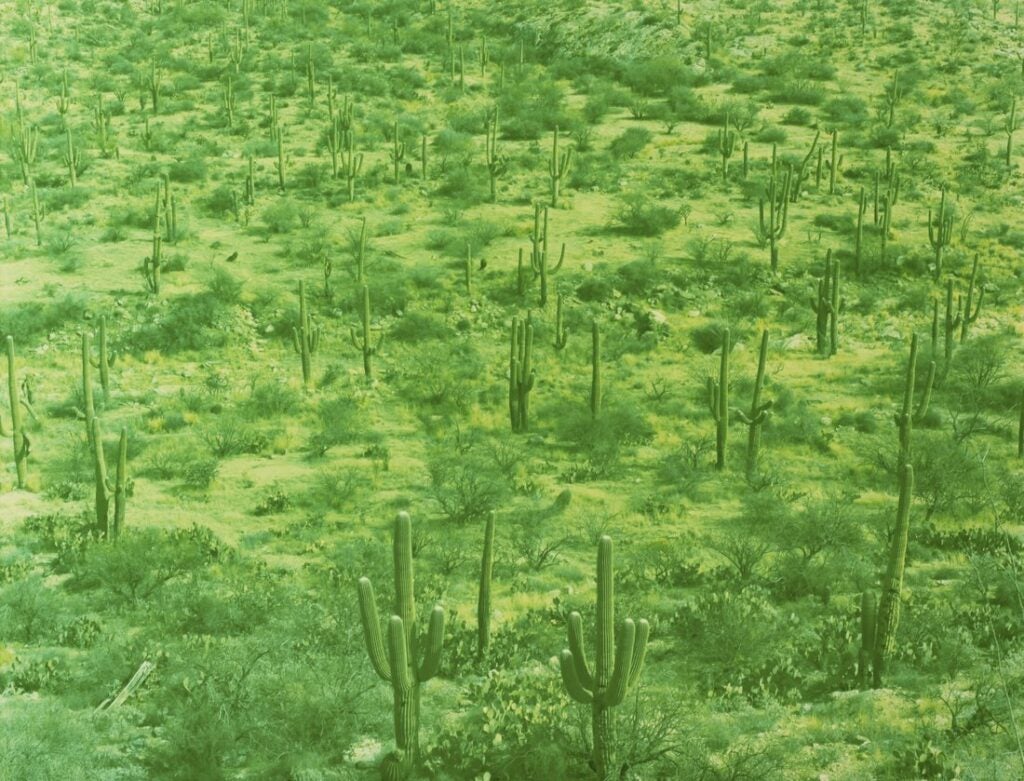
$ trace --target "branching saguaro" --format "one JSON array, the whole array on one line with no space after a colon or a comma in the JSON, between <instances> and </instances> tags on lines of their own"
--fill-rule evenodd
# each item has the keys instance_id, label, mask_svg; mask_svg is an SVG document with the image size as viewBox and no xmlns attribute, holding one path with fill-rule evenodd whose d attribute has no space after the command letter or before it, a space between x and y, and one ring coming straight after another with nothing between
<instances>
[{"instance_id":1,"label":"branching saguaro","mask_svg":"<svg viewBox=\"0 0 1024 781\"><path fill-rule=\"evenodd\" d=\"M771 269L774 272L778 270L779 258L779 250L778 245L785 233L788 222L788 206L790 198L791 178L791 173L788 169L780 182L774 169L768 184L767 199L763 198L759 200L759 234L769 242Z\"/></svg>"},{"instance_id":2,"label":"branching saguaro","mask_svg":"<svg viewBox=\"0 0 1024 781\"><path fill-rule=\"evenodd\" d=\"M387 626L387 649L386 653L372 582L365 576L358 581L358 593L365 643L372 666L379 677L392 685L395 750L384 759L381 768L383 778L388 781L411 778L419 765L419 734L421 685L435 676L440 664L444 635L444 610L437 604L429 616L427 634L421 637L414 603L411 518L403 512L398 514L393 526L394 604Z\"/></svg>"},{"instance_id":3,"label":"branching saguaro","mask_svg":"<svg viewBox=\"0 0 1024 781\"><path fill-rule=\"evenodd\" d=\"M534 276L540 278L540 297L539 304L542 308L547 305L549 276L559 271L564 263L566 246L563 241L557 262L552 265L549 260L548 245L548 208L539 205L535 206L534 219L534 228L531 237L532 248L530 262Z\"/></svg>"},{"instance_id":4,"label":"branching saguaro","mask_svg":"<svg viewBox=\"0 0 1024 781\"><path fill-rule=\"evenodd\" d=\"M746 473L750 478L756 473L760 441L761 427L771 414L771 410L774 404L773 399L763 403L761 399L764 383L769 337L769 330L763 330L760 346L758 364L755 380L753 396L749 413L736 408L735 414L748 428L748 443L746 457Z\"/></svg>"},{"instance_id":5,"label":"branching saguaro","mask_svg":"<svg viewBox=\"0 0 1024 781\"><path fill-rule=\"evenodd\" d=\"M552 154L549 163L548 169L551 186L551 208L558 208L561 189L561 185L568 173L571 165L573 154L572 146L563 152L559 152L558 139L559 131L557 125L553 132Z\"/></svg>"},{"instance_id":6,"label":"branching saguaro","mask_svg":"<svg viewBox=\"0 0 1024 781\"><path fill-rule=\"evenodd\" d=\"M299 325L293 328L293 348L300 357L304 390L309 391L312 384L312 355L317 352L321 337L321 327L313 325L312 318L307 306L304 282L300 281L298 294L299 298Z\"/></svg>"},{"instance_id":7,"label":"branching saguaro","mask_svg":"<svg viewBox=\"0 0 1024 781\"><path fill-rule=\"evenodd\" d=\"M597 578L596 633L594 665L589 664L583 641L582 616L577 612L571 613L567 623L568 647L560 653L560 667L565 688L575 701L592 706L592 738L593 746L592 765L599 781L619 781L623 770L618 761L614 724L614 710L636 686L643 668L650 628L647 621L626 619L615 635L614 599L613 546L610 536L602 536L598 544Z\"/></svg>"}]
</instances>

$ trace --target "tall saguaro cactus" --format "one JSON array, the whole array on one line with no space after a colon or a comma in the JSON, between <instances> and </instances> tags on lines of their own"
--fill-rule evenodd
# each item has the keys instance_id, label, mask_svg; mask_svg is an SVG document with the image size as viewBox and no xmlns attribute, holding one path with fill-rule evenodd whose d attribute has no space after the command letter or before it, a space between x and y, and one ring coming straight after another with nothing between
<instances>
[{"instance_id":1,"label":"tall saguaro cactus","mask_svg":"<svg viewBox=\"0 0 1024 781\"><path fill-rule=\"evenodd\" d=\"M599 781L618 781L621 771L616 759L613 708L620 705L637 683L642 671L650 628L646 620L625 619L615 638L614 599L613 547L611 537L602 536L598 544L595 659L592 667L588 662L582 637L582 618L579 612L571 613L567 623L568 647L560 653L560 666L563 682L570 696L578 702L592 705L593 765Z\"/></svg>"},{"instance_id":2,"label":"tall saguaro cactus","mask_svg":"<svg viewBox=\"0 0 1024 781\"><path fill-rule=\"evenodd\" d=\"M934 252L934 278L938 281L942 272L944 249L950 245L952 237L954 217L952 210L947 208L946 201L946 189L942 187L939 210L933 222L932 212L929 208L928 225L928 238Z\"/></svg>"},{"instance_id":3,"label":"tall saguaro cactus","mask_svg":"<svg viewBox=\"0 0 1024 781\"><path fill-rule=\"evenodd\" d=\"M565 258L566 244L562 243L558 261L553 265L549 264L548 245L548 209L537 204L534 213L534 228L531 236L532 248L530 261L533 274L540 278L540 299L539 303L542 308L547 305L548 295L548 283L549 275L556 273L562 266Z\"/></svg>"},{"instance_id":4,"label":"tall saguaro cactus","mask_svg":"<svg viewBox=\"0 0 1024 781\"><path fill-rule=\"evenodd\" d=\"M716 423L716 468L724 471L726 464L726 455L727 437L729 422L729 397L728 393L729 375L730 329L725 329L722 336L721 357L719 379L708 378L707 385L709 408L713 419Z\"/></svg>"},{"instance_id":5,"label":"tall saguaro cactus","mask_svg":"<svg viewBox=\"0 0 1024 781\"><path fill-rule=\"evenodd\" d=\"M774 401L761 402L766 366L769 333L767 329L762 332L757 370L752 401L749 414L737 409L734 414L748 427L748 444L746 458L746 474L751 477L756 471L760 440L761 427L770 415Z\"/></svg>"},{"instance_id":6,"label":"tall saguaro cactus","mask_svg":"<svg viewBox=\"0 0 1024 781\"><path fill-rule=\"evenodd\" d=\"M6 343L9 400L11 419L11 432L17 478L17 488L22 489L27 488L27 461L30 450L30 441L25 432L17 379L16 374L14 341L12 336L6 336Z\"/></svg>"},{"instance_id":7,"label":"tall saguaro cactus","mask_svg":"<svg viewBox=\"0 0 1024 781\"><path fill-rule=\"evenodd\" d=\"M600 413L602 398L601 359L601 343L598 323L595 319L592 323L592 378L590 404L592 419L596 420Z\"/></svg>"},{"instance_id":8,"label":"tall saguaro cactus","mask_svg":"<svg viewBox=\"0 0 1024 781\"><path fill-rule=\"evenodd\" d=\"M314 326L306 301L304 282L300 281L299 286L299 325L293 328L293 346L295 351L300 357L304 389L308 391L311 385L312 378L311 357L318 349L321 336L321 330L319 326Z\"/></svg>"},{"instance_id":9,"label":"tall saguaro cactus","mask_svg":"<svg viewBox=\"0 0 1024 781\"><path fill-rule=\"evenodd\" d=\"M355 328L351 329L350 335L353 346L363 354L364 375L367 380L372 379L372 357L378 353L384 339L384 333L381 329L376 345L372 342L370 320L370 303L368 286L364 284L362 288L362 307L361 316L362 338L357 337Z\"/></svg>"},{"instance_id":10,"label":"tall saguaro cactus","mask_svg":"<svg viewBox=\"0 0 1024 781\"><path fill-rule=\"evenodd\" d=\"M791 170L784 174L781 185L773 168L768 188L767 199L762 198L759 202L759 225L760 235L766 237L769 243L771 268L773 272L778 270L779 257L778 244L785 233L788 220L788 207L792 177ZM765 211L766 203L768 208L768 215L766 220Z\"/></svg>"},{"instance_id":11,"label":"tall saguaro cactus","mask_svg":"<svg viewBox=\"0 0 1024 781\"><path fill-rule=\"evenodd\" d=\"M893 650L900 616L900 604L909 536L909 517L914 481L913 466L905 461L899 468L899 494L895 532L892 540L886 574L878 609L873 658L873 684L877 687L881 686L887 658Z\"/></svg>"},{"instance_id":12,"label":"tall saguaro cactus","mask_svg":"<svg viewBox=\"0 0 1024 781\"><path fill-rule=\"evenodd\" d=\"M560 191L562 181L568 173L571 165L573 151L572 147L560 153L558 146L558 139L559 131L557 125L553 132L552 154L549 163L549 176L551 184L551 208L557 208L559 204Z\"/></svg>"},{"instance_id":13,"label":"tall saguaro cactus","mask_svg":"<svg viewBox=\"0 0 1024 781\"><path fill-rule=\"evenodd\" d=\"M379 678L392 684L394 725L396 749L384 761L381 769L384 781L394 781L410 778L418 763L421 684L434 677L440 665L444 631L444 611L438 604L431 612L425 637L420 637L413 591L412 540L411 520L407 513L401 512L395 519L393 536L394 583L395 603L387 626L387 653L384 644L372 582L365 576L358 581L358 593L364 638L371 663Z\"/></svg>"},{"instance_id":14,"label":"tall saguaro cactus","mask_svg":"<svg viewBox=\"0 0 1024 781\"><path fill-rule=\"evenodd\" d=\"M109 402L110 392L110 366L114 360L109 350L108 343L107 320L106 315L101 315L99 320L98 341L98 358L92 361L93 367L99 370L100 382L105 400Z\"/></svg>"},{"instance_id":15,"label":"tall saguaro cactus","mask_svg":"<svg viewBox=\"0 0 1024 781\"><path fill-rule=\"evenodd\" d=\"M477 645L477 658L481 660L485 657L490 641L491 593L494 553L495 523L495 515L492 510L486 519L478 596L477 617L477 630L478 634Z\"/></svg>"},{"instance_id":16,"label":"tall saguaro cactus","mask_svg":"<svg viewBox=\"0 0 1024 781\"><path fill-rule=\"evenodd\" d=\"M918 349L918 335L914 334L911 341L910 354L906 371L903 401L900 413L895 415L895 421L898 429L899 455L898 463L902 464L910 460L910 441L913 424L921 421L927 413L936 372L936 365L933 359L930 363L926 382L920 402L915 407L914 402L916 379L916 369Z\"/></svg>"},{"instance_id":17,"label":"tall saguaro cactus","mask_svg":"<svg viewBox=\"0 0 1024 781\"><path fill-rule=\"evenodd\" d=\"M127 429L122 427L120 435L117 466L113 483L109 481L103 445L101 427L99 418L94 418L92 422L92 439L94 456L96 528L99 533L112 540L119 536L124 523L127 493ZM111 498L114 502L114 513L112 519L109 514Z\"/></svg>"},{"instance_id":18,"label":"tall saguaro cactus","mask_svg":"<svg viewBox=\"0 0 1024 781\"><path fill-rule=\"evenodd\" d=\"M811 306L816 315L816 345L819 355L831 356L836 354L838 345L838 315L842 307L840 295L840 268L838 260L833 260L831 250L828 250L823 277L819 279L816 297L811 298Z\"/></svg>"},{"instance_id":19,"label":"tall saguaro cactus","mask_svg":"<svg viewBox=\"0 0 1024 781\"><path fill-rule=\"evenodd\" d=\"M517 317L513 317L511 331L509 400L511 427L513 432L524 432L528 430L529 410L529 394L533 387L535 374L532 364L533 327L529 316L522 322Z\"/></svg>"}]
</instances>

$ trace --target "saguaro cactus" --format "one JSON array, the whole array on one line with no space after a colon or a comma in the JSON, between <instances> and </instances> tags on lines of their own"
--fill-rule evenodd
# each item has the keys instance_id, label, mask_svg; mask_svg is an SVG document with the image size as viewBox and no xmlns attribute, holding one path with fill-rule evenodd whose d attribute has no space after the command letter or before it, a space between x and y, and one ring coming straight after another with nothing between
<instances>
[{"instance_id":1,"label":"saguaro cactus","mask_svg":"<svg viewBox=\"0 0 1024 781\"><path fill-rule=\"evenodd\" d=\"M762 403L760 399L763 389L769 337L769 332L766 328L762 333L757 370L752 401L749 414L737 409L734 414L748 427L748 444L746 458L746 474L751 477L756 471L761 427L770 415L774 402L770 400Z\"/></svg>"},{"instance_id":2,"label":"saguaro cactus","mask_svg":"<svg viewBox=\"0 0 1024 781\"><path fill-rule=\"evenodd\" d=\"M877 687L881 686L887 658L895 647L895 637L899 622L902 587L909 535L909 515L914 482L914 474L912 464L904 462L899 466L899 496L896 522L883 589L878 609L873 660L873 684Z\"/></svg>"},{"instance_id":3,"label":"saguaro cactus","mask_svg":"<svg viewBox=\"0 0 1024 781\"><path fill-rule=\"evenodd\" d=\"M394 184L400 183L400 164L404 161L406 150L406 146L405 142L400 140L399 127L398 122L394 121L392 128L392 149L389 155L393 165Z\"/></svg>"},{"instance_id":4,"label":"saguaro cactus","mask_svg":"<svg viewBox=\"0 0 1024 781\"><path fill-rule=\"evenodd\" d=\"M548 276L559 271L563 264L565 258L566 244L562 243L558 261L553 266L549 263L548 246L548 209L537 204L535 208L534 221L534 229L531 235L532 248L530 261L533 274L540 278L540 306L545 308L548 298Z\"/></svg>"},{"instance_id":5,"label":"saguaro cactus","mask_svg":"<svg viewBox=\"0 0 1024 781\"><path fill-rule=\"evenodd\" d=\"M968 287L965 305L961 320L960 339L961 344L966 340L970 326L977 320L983 300L985 291L984 287L980 288L976 305L974 302L974 298L979 268L979 256L975 255Z\"/></svg>"},{"instance_id":6,"label":"saguaro cactus","mask_svg":"<svg viewBox=\"0 0 1024 781\"><path fill-rule=\"evenodd\" d=\"M725 118L722 128L718 132L718 148L719 154L722 160L721 169L722 181L726 182L728 171L728 163L733 154L737 137L736 130L729 130L729 116L727 112Z\"/></svg>"},{"instance_id":7,"label":"saguaro cactus","mask_svg":"<svg viewBox=\"0 0 1024 781\"><path fill-rule=\"evenodd\" d=\"M831 250L829 250L826 257L824 276L818 280L817 296L811 298L811 306L816 315L816 346L819 354L825 356L835 355L838 347L838 315L842 307L840 296L840 269L838 260L833 260Z\"/></svg>"},{"instance_id":8,"label":"saguaro cactus","mask_svg":"<svg viewBox=\"0 0 1024 781\"><path fill-rule=\"evenodd\" d=\"M535 373L532 367L532 354L533 332L529 314L523 322L517 318L513 316L511 333L509 403L512 432L524 432L528 430L529 408L529 394L534 385Z\"/></svg>"},{"instance_id":9,"label":"saguaro cactus","mask_svg":"<svg viewBox=\"0 0 1024 781\"><path fill-rule=\"evenodd\" d=\"M495 528L495 515L493 511L488 514L485 528L479 587L477 613L478 622L477 659L484 659L489 645L490 637L491 591L493 568Z\"/></svg>"},{"instance_id":10,"label":"saguaro cactus","mask_svg":"<svg viewBox=\"0 0 1024 781\"><path fill-rule=\"evenodd\" d=\"M394 781L410 778L418 763L419 745L418 741L421 685L435 675L441 660L444 630L444 610L438 605L432 609L425 638L419 635L413 589L412 544L411 520L407 513L398 513L394 524L393 545L395 600L387 631L388 649L386 654L372 583L366 576L358 581L358 593L364 638L371 663L379 678L392 684L394 725L396 749L384 759L381 770L385 781Z\"/></svg>"},{"instance_id":11,"label":"saguaro cactus","mask_svg":"<svg viewBox=\"0 0 1024 781\"><path fill-rule=\"evenodd\" d=\"M8 381L10 412L12 421L10 435L13 441L13 448L17 479L17 487L24 490L27 486L27 460L31 448L30 441L25 432L16 373L14 341L12 336L6 336L6 345ZM7 434L0 430L0 434Z\"/></svg>"},{"instance_id":12,"label":"saguaro cactus","mask_svg":"<svg viewBox=\"0 0 1024 781\"><path fill-rule=\"evenodd\" d=\"M590 401L590 406L592 419L596 420L600 412L602 398L601 365L601 346L599 326L595 319L592 323L592 379Z\"/></svg>"},{"instance_id":13,"label":"saguaro cactus","mask_svg":"<svg viewBox=\"0 0 1024 781\"><path fill-rule=\"evenodd\" d=\"M492 203L496 202L496 181L507 171L507 160L503 155L499 155L497 149L497 108L493 108L486 117L485 130L485 159L489 177L490 199Z\"/></svg>"},{"instance_id":14,"label":"saguaro cactus","mask_svg":"<svg viewBox=\"0 0 1024 781\"><path fill-rule=\"evenodd\" d=\"M110 539L117 539L123 527L125 515L127 492L127 429L122 427L120 435L117 467L113 484L108 478L100 421L97 417L92 422L92 439L94 456L96 528L99 533ZM111 498L114 502L114 513L111 519L109 512Z\"/></svg>"},{"instance_id":15,"label":"saguaro cactus","mask_svg":"<svg viewBox=\"0 0 1024 781\"><path fill-rule=\"evenodd\" d=\"M304 389L309 391L312 380L311 357L318 349L321 336L321 327L313 325L311 316L307 306L304 283L300 281L299 288L299 325L293 328L293 346L295 351L300 357Z\"/></svg>"},{"instance_id":16,"label":"saguaro cactus","mask_svg":"<svg viewBox=\"0 0 1024 781\"><path fill-rule=\"evenodd\" d=\"M855 236L854 267L854 272L859 278L861 271L861 263L863 255L863 223L867 205L866 191L864 187L861 187L859 197Z\"/></svg>"},{"instance_id":17,"label":"saguaro cactus","mask_svg":"<svg viewBox=\"0 0 1024 781\"><path fill-rule=\"evenodd\" d=\"M563 350L567 344L567 329L564 324L563 315L563 294L558 293L556 299L556 309L555 334L553 346L557 350Z\"/></svg>"},{"instance_id":18,"label":"saguaro cactus","mask_svg":"<svg viewBox=\"0 0 1024 781\"><path fill-rule=\"evenodd\" d=\"M787 169L780 186L777 175L773 172L769 182L767 197L768 216L766 221L765 212L766 201L763 197L759 202L759 226L760 234L768 239L770 250L771 271L777 271L779 259L778 243L784 235L787 226L789 197L792 175Z\"/></svg>"},{"instance_id":19,"label":"saguaro cactus","mask_svg":"<svg viewBox=\"0 0 1024 781\"><path fill-rule=\"evenodd\" d=\"M357 337L355 327L351 329L350 335L353 346L363 354L364 375L367 380L372 379L372 367L371 362L372 358L379 350L384 339L384 333L381 329L376 345L372 342L370 320L370 304L368 286L364 284L362 288L362 310L361 314L362 336L361 340Z\"/></svg>"},{"instance_id":20,"label":"saguaro cactus","mask_svg":"<svg viewBox=\"0 0 1024 781\"><path fill-rule=\"evenodd\" d=\"M946 207L946 190L944 186L941 191L941 196L939 210L935 220L932 219L932 210L929 208L928 225L928 238L934 252L934 278L938 281L942 272L944 249L950 245L952 236L954 217L952 210Z\"/></svg>"},{"instance_id":21,"label":"saguaro cactus","mask_svg":"<svg viewBox=\"0 0 1024 781\"><path fill-rule=\"evenodd\" d=\"M726 451L729 420L729 398L728 394L729 374L730 330L725 328L722 336L721 357L719 379L708 378L707 385L709 408L713 419L716 423L716 468L724 471L726 464Z\"/></svg>"},{"instance_id":22,"label":"saguaro cactus","mask_svg":"<svg viewBox=\"0 0 1024 781\"><path fill-rule=\"evenodd\" d=\"M98 341L98 346L99 350L97 359L93 360L92 365L100 372L100 382L103 392L105 401L109 401L110 391L110 365L114 362L114 358L111 354L108 347L108 343L107 320L106 315L101 315L99 320Z\"/></svg>"},{"instance_id":23,"label":"saguaro cactus","mask_svg":"<svg viewBox=\"0 0 1024 781\"><path fill-rule=\"evenodd\" d=\"M1012 167L1012 159L1014 135L1017 126L1016 117L1016 95L1011 100L1011 105L1005 128L1007 139L1005 155L1005 160L1007 168Z\"/></svg>"},{"instance_id":24,"label":"saguaro cactus","mask_svg":"<svg viewBox=\"0 0 1024 781\"><path fill-rule=\"evenodd\" d=\"M595 660L592 668L588 663L582 637L582 618L579 612L571 613L567 623L568 647L560 653L560 666L563 682L570 696L578 702L592 705L593 766L599 781L618 781L622 772L616 759L613 708L619 705L636 685L642 671L650 629L647 620L625 619L615 639L614 600L613 545L610 537L602 536L598 544Z\"/></svg>"},{"instance_id":25,"label":"saguaro cactus","mask_svg":"<svg viewBox=\"0 0 1024 781\"><path fill-rule=\"evenodd\" d=\"M561 183L570 169L573 152L572 147L560 153L558 147L558 139L559 131L557 125L553 132L552 154L549 163L549 176L551 184L551 206L557 209L559 200Z\"/></svg>"},{"instance_id":26,"label":"saguaro cactus","mask_svg":"<svg viewBox=\"0 0 1024 781\"><path fill-rule=\"evenodd\" d=\"M93 442L94 422L96 418L93 387L90 337L88 333L82 332L81 337L82 390L83 394L83 415L86 427L87 439L91 446Z\"/></svg>"},{"instance_id":27,"label":"saguaro cactus","mask_svg":"<svg viewBox=\"0 0 1024 781\"><path fill-rule=\"evenodd\" d=\"M918 335L913 333L905 380L904 393L901 411L894 416L898 430L899 452L899 463L909 462L910 456L910 440L913 424L921 421L927 413L936 372L936 366L934 361L930 362L925 386L920 402L914 407L914 400L916 385L916 369L918 349Z\"/></svg>"}]
</instances>

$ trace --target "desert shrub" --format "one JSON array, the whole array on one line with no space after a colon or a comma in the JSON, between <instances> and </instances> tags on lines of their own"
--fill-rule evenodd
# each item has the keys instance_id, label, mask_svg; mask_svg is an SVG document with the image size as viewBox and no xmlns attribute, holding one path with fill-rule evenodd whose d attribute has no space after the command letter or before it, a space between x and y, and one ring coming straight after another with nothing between
<instances>
[{"instance_id":1,"label":"desert shrub","mask_svg":"<svg viewBox=\"0 0 1024 781\"><path fill-rule=\"evenodd\" d=\"M620 197L618 207L615 214L615 223L628 234L651 236L659 235L677 226L682 218L678 209L665 206L653 200L643 191L626 192Z\"/></svg>"},{"instance_id":2,"label":"desert shrub","mask_svg":"<svg viewBox=\"0 0 1024 781\"><path fill-rule=\"evenodd\" d=\"M576 450L584 457L591 470L589 474L594 478L608 477L618 465L623 453L636 446L647 443L653 438L654 430L651 424L635 406L620 404L608 404L595 419L588 408L574 407L558 416L557 423L560 439L574 444Z\"/></svg>"},{"instance_id":3,"label":"desert shrub","mask_svg":"<svg viewBox=\"0 0 1024 781\"><path fill-rule=\"evenodd\" d=\"M198 156L176 161L168 165L167 171L168 177L172 182L187 183L200 182L205 180L207 174L207 170L205 161L202 156Z\"/></svg>"},{"instance_id":4,"label":"desert shrub","mask_svg":"<svg viewBox=\"0 0 1024 781\"><path fill-rule=\"evenodd\" d=\"M815 106L819 105L825 100L826 92L819 84L805 79L791 79L784 81L772 91L772 99L782 103L791 103L799 105L806 105Z\"/></svg>"},{"instance_id":5,"label":"desert shrub","mask_svg":"<svg viewBox=\"0 0 1024 781\"><path fill-rule=\"evenodd\" d=\"M454 454L438 449L431 455L428 466L431 482L431 494L440 509L442 516L452 525L461 527L473 522L482 522L490 512L495 509L507 493L506 483L502 480L493 462L482 453L478 453L474 450L467 454Z\"/></svg>"},{"instance_id":6,"label":"desert shrub","mask_svg":"<svg viewBox=\"0 0 1024 781\"><path fill-rule=\"evenodd\" d=\"M796 106L788 110L782 119L783 124L798 126L806 126L810 124L812 120L812 115L808 110L800 106Z\"/></svg>"},{"instance_id":7,"label":"desert shrub","mask_svg":"<svg viewBox=\"0 0 1024 781\"><path fill-rule=\"evenodd\" d=\"M211 548L206 535L193 530L166 531L150 528L139 529L128 527L116 541L109 544L92 546L84 556L78 574L79 583L85 588L101 588L122 602L135 603L147 599L168 582L198 569L215 557L217 548Z\"/></svg>"},{"instance_id":8,"label":"desert shrub","mask_svg":"<svg viewBox=\"0 0 1024 781\"><path fill-rule=\"evenodd\" d=\"M676 56L661 56L645 60L629 62L622 71L622 81L637 93L650 97L662 97L673 88L680 85L691 86L697 81L697 75L693 68Z\"/></svg>"},{"instance_id":9,"label":"desert shrub","mask_svg":"<svg viewBox=\"0 0 1024 781\"><path fill-rule=\"evenodd\" d=\"M271 234L287 234L297 227L299 220L299 210L296 204L288 199L281 199L267 206L261 213L261 219Z\"/></svg>"},{"instance_id":10,"label":"desert shrub","mask_svg":"<svg viewBox=\"0 0 1024 781\"><path fill-rule=\"evenodd\" d=\"M352 442L363 437L367 429L365 411L360 408L355 398L345 395L341 395L321 400L317 409L319 428L310 436L309 446L315 455L323 455L331 447Z\"/></svg>"},{"instance_id":11,"label":"desert shrub","mask_svg":"<svg viewBox=\"0 0 1024 781\"><path fill-rule=\"evenodd\" d=\"M17 580L0 590L0 634L11 639L31 643L52 632L53 625L58 603L55 592L38 576Z\"/></svg>"},{"instance_id":12,"label":"desert shrub","mask_svg":"<svg viewBox=\"0 0 1024 781\"><path fill-rule=\"evenodd\" d=\"M251 388L250 396L244 404L250 413L260 419L292 413L298 408L302 400L302 395L299 390L283 382L267 380L254 382Z\"/></svg>"},{"instance_id":13,"label":"desert shrub","mask_svg":"<svg viewBox=\"0 0 1024 781\"><path fill-rule=\"evenodd\" d=\"M787 137L787 131L782 127L775 125L767 125L757 134L756 139L760 142L766 143L785 144Z\"/></svg>"},{"instance_id":14,"label":"desert shrub","mask_svg":"<svg viewBox=\"0 0 1024 781\"><path fill-rule=\"evenodd\" d=\"M638 155L651 140L653 135L648 129L639 127L630 127L609 144L609 153L617 160L630 159Z\"/></svg>"},{"instance_id":15,"label":"desert shrub","mask_svg":"<svg viewBox=\"0 0 1024 781\"><path fill-rule=\"evenodd\" d=\"M395 322L389 332L389 341L416 343L429 340L444 340L450 338L454 332L441 316L430 312L418 312L414 311L406 314Z\"/></svg>"},{"instance_id":16,"label":"desert shrub","mask_svg":"<svg viewBox=\"0 0 1024 781\"><path fill-rule=\"evenodd\" d=\"M157 350L167 353L189 350L213 349L227 343L228 335L223 329L217 327L217 321L223 312L223 306L211 292L179 295L170 307L156 308L149 313L147 319L132 329L124 338L124 345L134 352Z\"/></svg>"}]
</instances>

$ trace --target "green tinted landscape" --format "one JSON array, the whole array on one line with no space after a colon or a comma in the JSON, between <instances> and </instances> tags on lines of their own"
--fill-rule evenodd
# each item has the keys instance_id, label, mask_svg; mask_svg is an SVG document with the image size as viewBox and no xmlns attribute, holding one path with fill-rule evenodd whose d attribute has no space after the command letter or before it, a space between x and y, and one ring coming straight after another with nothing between
<instances>
[{"instance_id":1,"label":"green tinted landscape","mask_svg":"<svg viewBox=\"0 0 1024 781\"><path fill-rule=\"evenodd\" d=\"M1024 30L1019 3L996 0L746 0L689 2L593 0L0 0L0 430L0 780L347 781L354 779L808 781L1024 778L1024 227Z\"/></svg>"}]
</instances>

